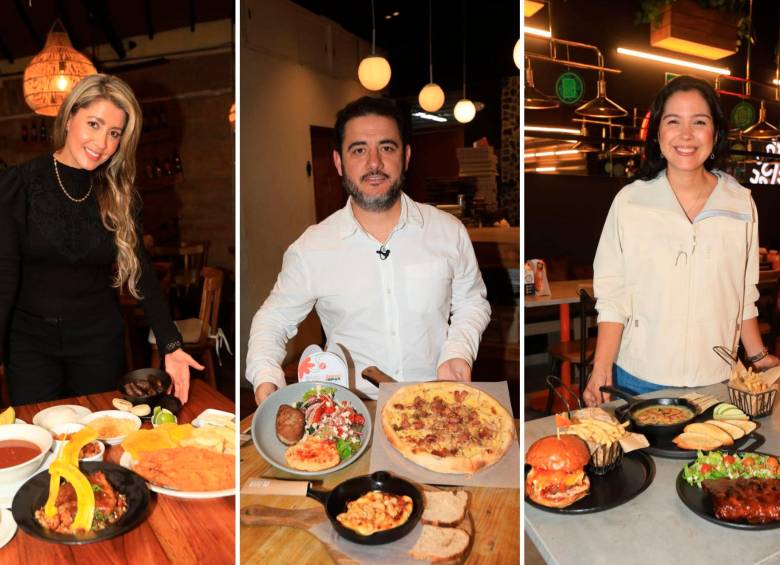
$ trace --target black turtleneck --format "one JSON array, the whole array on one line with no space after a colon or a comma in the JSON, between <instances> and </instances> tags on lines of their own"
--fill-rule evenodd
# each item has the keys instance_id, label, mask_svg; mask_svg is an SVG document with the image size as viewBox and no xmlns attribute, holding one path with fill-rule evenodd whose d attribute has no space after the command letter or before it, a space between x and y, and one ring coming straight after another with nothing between
<instances>
[{"instance_id":1,"label":"black turtleneck","mask_svg":"<svg viewBox=\"0 0 780 565\"><path fill-rule=\"evenodd\" d=\"M69 319L90 319L109 309L119 309L117 291L112 287L113 267L117 253L113 235L103 226L94 190L84 202L75 203L65 195L55 175L53 158L50 153L8 170L0 178L0 360L5 355L9 322L15 307L38 316ZM168 345L182 339L170 317L153 268L141 243L140 223L136 221L139 245L136 250L141 264L139 290L143 297L141 304L154 332L161 351L166 351ZM73 168L58 162L57 166L62 184L72 198L79 199L88 193L91 175L87 170Z\"/></svg>"}]
</instances>

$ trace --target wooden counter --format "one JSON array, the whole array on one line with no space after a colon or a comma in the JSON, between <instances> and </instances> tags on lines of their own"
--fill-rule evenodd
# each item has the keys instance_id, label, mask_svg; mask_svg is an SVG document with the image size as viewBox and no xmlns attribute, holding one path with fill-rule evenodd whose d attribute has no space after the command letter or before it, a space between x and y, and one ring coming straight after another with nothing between
<instances>
[{"instance_id":1,"label":"wooden counter","mask_svg":"<svg viewBox=\"0 0 780 565\"><path fill-rule=\"evenodd\" d=\"M235 564L235 497L198 500L188 500L151 493L150 508L144 521L126 534L109 540L83 545L63 545L39 541L19 529L9 544L0 550L0 563L31 564L41 563L104 564L122 563ZM199 379L192 379L189 400L178 414L179 423L188 423L208 407L233 412L235 408L232 402ZM75 404L87 407L93 411L114 409L110 401L120 395L116 390L111 392L16 407L17 417L29 423L40 410L54 405ZM123 451L122 446L106 446L105 462L118 463ZM146 420L143 427L151 429L151 424Z\"/></svg>"},{"instance_id":2,"label":"wooden counter","mask_svg":"<svg viewBox=\"0 0 780 565\"><path fill-rule=\"evenodd\" d=\"M519 562L519 490L469 487L464 489L470 493L470 510L473 520L475 532L473 547L466 563L493 563L498 564ZM262 527L240 525L242 563L293 563L297 565L310 565L328 563L345 563L342 561L334 561L323 544L309 533L288 527ZM241 450L241 486L251 477L291 477L275 469L257 451L251 440ZM257 504L286 509L316 508L319 503L307 497L242 495L240 499L240 507ZM369 448L357 462L326 477L318 488L330 489L347 479L368 473L370 458ZM376 406L376 401L367 401L366 405L373 416ZM241 431L250 426L252 417L247 417L241 423Z\"/></svg>"}]
</instances>

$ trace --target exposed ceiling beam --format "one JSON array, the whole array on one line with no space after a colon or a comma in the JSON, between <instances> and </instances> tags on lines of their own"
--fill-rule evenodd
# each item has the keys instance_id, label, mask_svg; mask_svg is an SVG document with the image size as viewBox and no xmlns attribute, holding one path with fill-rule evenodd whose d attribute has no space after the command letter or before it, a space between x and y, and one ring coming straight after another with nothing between
<instances>
[{"instance_id":1,"label":"exposed ceiling beam","mask_svg":"<svg viewBox=\"0 0 780 565\"><path fill-rule=\"evenodd\" d=\"M109 14L107 0L82 0L83 3L91 18L94 18L95 22L102 30L105 35L108 42L116 53L118 58L122 59L126 58L126 52L119 36L112 22Z\"/></svg>"},{"instance_id":2,"label":"exposed ceiling beam","mask_svg":"<svg viewBox=\"0 0 780 565\"><path fill-rule=\"evenodd\" d=\"M34 43L37 51L39 51L43 49L44 44L33 25L29 15L25 9L22 0L15 0L15 6L21 20L29 32Z\"/></svg>"},{"instance_id":3,"label":"exposed ceiling beam","mask_svg":"<svg viewBox=\"0 0 780 565\"><path fill-rule=\"evenodd\" d=\"M190 20L190 26L191 32L194 32L197 19L196 18L196 0L190 0L189 4Z\"/></svg>"},{"instance_id":4,"label":"exposed ceiling beam","mask_svg":"<svg viewBox=\"0 0 780 565\"><path fill-rule=\"evenodd\" d=\"M145 23L146 27L147 35L149 39L154 39L155 32L153 20L152 5L151 0L144 0L145 16Z\"/></svg>"},{"instance_id":5,"label":"exposed ceiling beam","mask_svg":"<svg viewBox=\"0 0 780 565\"><path fill-rule=\"evenodd\" d=\"M0 37L0 52L2 52L3 56L8 60L10 64L14 64L14 57L13 55L2 40L2 37Z\"/></svg>"},{"instance_id":6,"label":"exposed ceiling beam","mask_svg":"<svg viewBox=\"0 0 780 565\"><path fill-rule=\"evenodd\" d=\"M74 32L74 28L71 24L69 17L65 8L65 4L64 0L56 0L56 9L58 16L67 32L72 45L75 49L80 51L82 49L83 45Z\"/></svg>"}]
</instances>

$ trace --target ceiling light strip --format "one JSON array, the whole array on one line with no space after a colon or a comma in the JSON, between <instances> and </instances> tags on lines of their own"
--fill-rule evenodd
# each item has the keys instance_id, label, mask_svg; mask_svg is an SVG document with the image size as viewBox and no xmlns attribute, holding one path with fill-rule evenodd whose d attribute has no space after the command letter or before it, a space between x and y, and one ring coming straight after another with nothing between
<instances>
[{"instance_id":1,"label":"ceiling light strip","mask_svg":"<svg viewBox=\"0 0 780 565\"><path fill-rule=\"evenodd\" d=\"M551 156L571 155L580 153L580 151L575 149L570 149L568 150L549 151L543 152L530 153L526 153L523 155L527 158L537 158Z\"/></svg>"},{"instance_id":2,"label":"ceiling light strip","mask_svg":"<svg viewBox=\"0 0 780 565\"><path fill-rule=\"evenodd\" d=\"M575 129L559 127L541 126L528 125L523 127L525 131L538 132L552 132L569 133L579 135L581 130Z\"/></svg>"},{"instance_id":3,"label":"ceiling light strip","mask_svg":"<svg viewBox=\"0 0 780 565\"><path fill-rule=\"evenodd\" d=\"M731 74L729 68L724 68L714 67L680 59L668 57L621 47L617 47L617 53L658 62L691 68L716 74L727 75Z\"/></svg>"},{"instance_id":4,"label":"ceiling light strip","mask_svg":"<svg viewBox=\"0 0 780 565\"><path fill-rule=\"evenodd\" d=\"M524 29L524 33L527 34L541 37L546 38L551 38L551 31L542 29L525 26Z\"/></svg>"},{"instance_id":5,"label":"ceiling light strip","mask_svg":"<svg viewBox=\"0 0 780 565\"><path fill-rule=\"evenodd\" d=\"M420 118L438 122L447 122L447 119L443 117L422 112L414 112L412 115Z\"/></svg>"}]
</instances>

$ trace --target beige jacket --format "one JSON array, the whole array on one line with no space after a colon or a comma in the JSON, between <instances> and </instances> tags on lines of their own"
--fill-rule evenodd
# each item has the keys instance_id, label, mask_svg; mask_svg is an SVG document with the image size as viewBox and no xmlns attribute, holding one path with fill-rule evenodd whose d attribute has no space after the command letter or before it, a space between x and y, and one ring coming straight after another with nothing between
<instances>
[{"instance_id":1,"label":"beige jacket","mask_svg":"<svg viewBox=\"0 0 780 565\"><path fill-rule=\"evenodd\" d=\"M703 209L691 224L678 203L664 172L650 182L637 181L623 188L614 199L604 226L594 262L594 284L599 322L617 322L625 325L616 364L639 379L662 385L694 387L712 384L728 378L729 368L711 349L720 344L736 352L742 320L757 317L758 247L757 213L750 192L729 175L716 171L718 182Z\"/></svg>"}]
</instances>

